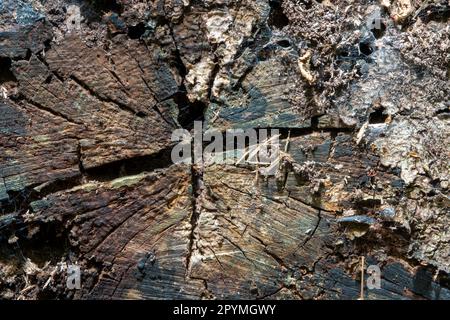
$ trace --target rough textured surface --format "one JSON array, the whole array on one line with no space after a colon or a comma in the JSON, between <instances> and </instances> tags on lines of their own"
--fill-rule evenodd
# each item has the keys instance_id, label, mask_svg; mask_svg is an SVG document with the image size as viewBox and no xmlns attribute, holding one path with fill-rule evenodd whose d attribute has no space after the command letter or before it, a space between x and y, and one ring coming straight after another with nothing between
<instances>
[{"instance_id":1,"label":"rough textured surface","mask_svg":"<svg viewBox=\"0 0 450 320\"><path fill-rule=\"evenodd\" d=\"M316 1L312 0L114 0L0 0L0 298L12 299L358 299L360 295L360 257L366 257L366 266L377 264L381 269L381 289L365 290L365 299L450 299L450 209L449 187L450 171L450 82L450 3L445 0ZM275 177L262 178L253 164L172 165L170 157L172 131L177 128L192 129L194 120L202 120L205 129L254 128L280 128L283 151ZM70 291L66 286L67 266L77 263L82 269L82 289Z\"/></svg>"}]
</instances>

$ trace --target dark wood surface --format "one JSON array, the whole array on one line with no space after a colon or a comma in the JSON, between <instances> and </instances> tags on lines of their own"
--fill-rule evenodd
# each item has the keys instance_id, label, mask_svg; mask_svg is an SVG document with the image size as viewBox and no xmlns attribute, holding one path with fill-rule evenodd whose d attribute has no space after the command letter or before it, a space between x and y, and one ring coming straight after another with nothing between
<instances>
[{"instance_id":1,"label":"dark wood surface","mask_svg":"<svg viewBox=\"0 0 450 320\"><path fill-rule=\"evenodd\" d=\"M0 7L0 297L8 299L359 299L361 294L361 256L366 258L365 268L372 264L381 268L381 289L364 290L364 299L450 299L449 175L450 139L448 99L450 92L448 79L449 53L448 3L440 1L428 5L423 1L400 0L373 2L344 0L340 1L241 0L237 1L80 1L81 29L67 30L68 4L63 1L1 1ZM282 152L276 176L263 178L252 164L172 164L172 131L178 128L192 130L195 119L224 133L227 128L279 128ZM67 265L79 265L82 271L80 291L66 288ZM381 15L382 29L371 31L366 24Z\"/></svg>"}]
</instances>

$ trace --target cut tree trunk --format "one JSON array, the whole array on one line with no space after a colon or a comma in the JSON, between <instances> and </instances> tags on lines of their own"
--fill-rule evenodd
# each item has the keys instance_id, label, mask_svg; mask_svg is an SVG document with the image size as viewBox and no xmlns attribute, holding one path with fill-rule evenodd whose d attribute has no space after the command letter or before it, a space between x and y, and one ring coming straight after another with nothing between
<instances>
[{"instance_id":1,"label":"cut tree trunk","mask_svg":"<svg viewBox=\"0 0 450 320\"><path fill-rule=\"evenodd\" d=\"M2 0L0 10L0 298L12 299L359 299L450 299L450 222L449 171L450 147L449 106L450 41L448 23L450 8L447 1L418 1L400 0L373 2L350 0L329 1L259 0L214 1L149 0L81 1L70 5L64 1ZM265 177L258 174L259 167L250 163L171 163L174 129L193 130L195 121L202 121L203 129L216 129L223 135L227 129L279 129L282 152L275 176ZM67 287L67 268L73 264L81 268L81 289ZM370 266L380 268L380 289L365 285L377 274L360 274Z\"/></svg>"}]
</instances>

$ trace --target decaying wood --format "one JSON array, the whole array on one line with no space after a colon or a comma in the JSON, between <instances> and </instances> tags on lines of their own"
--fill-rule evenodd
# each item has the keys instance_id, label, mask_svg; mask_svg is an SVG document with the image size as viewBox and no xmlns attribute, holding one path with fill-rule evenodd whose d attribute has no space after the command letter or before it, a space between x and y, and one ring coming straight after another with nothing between
<instances>
[{"instance_id":1,"label":"decaying wood","mask_svg":"<svg viewBox=\"0 0 450 320\"><path fill-rule=\"evenodd\" d=\"M75 1L70 11L65 1L2 0L0 10L0 298L13 299L359 299L361 294L361 258L381 269L381 289L364 288L364 299L450 299L449 164L450 153L449 104L449 6L447 1L333 1L249 0L227 1ZM194 120L202 120L204 129L279 128L283 150L275 177L260 177L254 164L171 164L172 132L178 128L192 129ZM68 265L80 265L82 287L77 291L66 286ZM78 8L81 16L80 27L69 19Z\"/></svg>"}]
</instances>

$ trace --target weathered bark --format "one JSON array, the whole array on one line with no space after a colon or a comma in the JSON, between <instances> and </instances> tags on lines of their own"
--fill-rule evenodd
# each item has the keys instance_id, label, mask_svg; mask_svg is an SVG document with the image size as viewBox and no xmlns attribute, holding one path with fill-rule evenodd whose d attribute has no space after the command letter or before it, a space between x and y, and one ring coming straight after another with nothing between
<instances>
[{"instance_id":1,"label":"weathered bark","mask_svg":"<svg viewBox=\"0 0 450 320\"><path fill-rule=\"evenodd\" d=\"M0 297L14 299L179 299L356 299L360 297L360 257L381 268L381 289L365 290L365 299L450 299L449 166L450 151L449 106L450 47L448 21L450 7L447 1L384 0L370 5L365 1L300 1L282 0L190 1L173 0L125 1L79 1L80 29L65 1L2 0L0 6ZM204 130L213 128L223 132L231 128L277 128L281 133L282 153L275 177L262 178L253 164L171 164L172 130L179 128L192 129L194 119L203 121ZM67 265L78 264L82 271L82 289L72 291L66 285Z\"/></svg>"}]
</instances>

